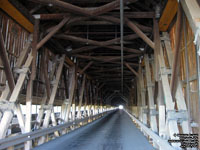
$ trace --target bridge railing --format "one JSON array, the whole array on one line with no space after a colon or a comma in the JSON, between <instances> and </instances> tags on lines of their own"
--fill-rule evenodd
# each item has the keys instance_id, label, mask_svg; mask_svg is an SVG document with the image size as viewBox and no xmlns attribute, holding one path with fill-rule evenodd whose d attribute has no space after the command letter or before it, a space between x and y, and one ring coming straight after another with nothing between
<instances>
[{"instance_id":1,"label":"bridge railing","mask_svg":"<svg viewBox=\"0 0 200 150\"><path fill-rule=\"evenodd\" d=\"M6 149L6 148L21 144L22 143L39 138L46 135L53 133L56 131L61 131L61 134L63 130L72 126L76 126L81 124L81 123L85 124L95 120L102 117L108 113L109 113L115 110L110 110L108 111L107 111L91 116L69 122L55 126L47 128L41 129L36 130L28 133L18 135L11 137L10 137L3 139L0 140L0 149Z\"/></svg>"},{"instance_id":2,"label":"bridge railing","mask_svg":"<svg viewBox=\"0 0 200 150\"><path fill-rule=\"evenodd\" d=\"M165 140L158 135L145 125L140 121L133 115L128 112L129 111L124 110L136 124L140 127L142 131L146 133L150 138L152 138L155 143L159 146L160 150L177 150L177 149L171 146L167 140Z\"/></svg>"}]
</instances>

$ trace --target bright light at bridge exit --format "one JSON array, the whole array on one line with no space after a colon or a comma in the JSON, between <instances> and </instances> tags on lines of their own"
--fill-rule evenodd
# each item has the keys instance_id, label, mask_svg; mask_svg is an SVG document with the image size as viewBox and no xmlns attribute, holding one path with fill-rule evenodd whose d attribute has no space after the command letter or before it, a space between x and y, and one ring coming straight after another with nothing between
<instances>
[{"instance_id":1,"label":"bright light at bridge exit","mask_svg":"<svg viewBox=\"0 0 200 150\"><path fill-rule=\"evenodd\" d=\"M119 105L119 109L123 109L124 108L123 105Z\"/></svg>"}]
</instances>

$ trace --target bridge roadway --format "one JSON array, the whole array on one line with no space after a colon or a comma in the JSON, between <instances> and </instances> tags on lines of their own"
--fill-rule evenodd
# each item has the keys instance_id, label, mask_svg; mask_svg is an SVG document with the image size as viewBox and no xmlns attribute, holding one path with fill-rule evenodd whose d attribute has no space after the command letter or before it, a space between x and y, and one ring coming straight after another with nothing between
<instances>
[{"instance_id":1,"label":"bridge roadway","mask_svg":"<svg viewBox=\"0 0 200 150\"><path fill-rule=\"evenodd\" d=\"M129 117L123 110L117 110L114 112L110 113L99 119L89 124L57 138L34 148L34 150L152 150L154 149L143 134L138 130Z\"/></svg>"}]
</instances>

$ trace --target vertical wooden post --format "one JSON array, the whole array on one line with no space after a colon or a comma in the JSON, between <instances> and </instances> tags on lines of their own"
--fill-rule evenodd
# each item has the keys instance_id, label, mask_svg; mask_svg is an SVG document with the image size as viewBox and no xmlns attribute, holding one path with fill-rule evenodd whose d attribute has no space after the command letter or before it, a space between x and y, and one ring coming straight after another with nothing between
<instances>
[{"instance_id":1,"label":"vertical wooden post","mask_svg":"<svg viewBox=\"0 0 200 150\"><path fill-rule=\"evenodd\" d=\"M28 82L26 96L26 113L25 128L25 132L30 132L31 130L31 126L32 110L32 98L33 80L35 79L36 73L36 63L37 51L36 47L38 39L39 25L39 20L36 19L35 21L34 28L33 38L32 47L32 57L33 55L32 67L30 79ZM25 144L25 150L30 150L32 147L32 143L31 141L27 141Z\"/></svg>"},{"instance_id":2,"label":"vertical wooden post","mask_svg":"<svg viewBox=\"0 0 200 150\"><path fill-rule=\"evenodd\" d=\"M154 54L154 65L155 69L154 76L155 81L158 81L159 79L159 66L158 59L158 55L160 52L160 41L159 36L160 38L159 32L159 28L157 20L154 18L153 22L154 24L154 41L155 45Z\"/></svg>"},{"instance_id":3,"label":"vertical wooden post","mask_svg":"<svg viewBox=\"0 0 200 150\"><path fill-rule=\"evenodd\" d=\"M173 111L175 110L174 103L172 99L170 88L168 77L168 75L166 73L166 68L164 60L164 58L162 50L160 50L160 55L158 55L158 57L160 68L161 79L163 88L163 94L165 102L166 110L168 112ZM174 133L178 134L179 132L177 121L178 120L170 120L166 122L168 129L170 138L175 139L176 139L178 138L174 136ZM179 148L180 144L176 143L174 144L172 145Z\"/></svg>"},{"instance_id":4,"label":"vertical wooden post","mask_svg":"<svg viewBox=\"0 0 200 150\"><path fill-rule=\"evenodd\" d=\"M32 56L30 53L29 55L24 66L23 65L24 69L24 72L20 73L20 75L18 79L14 89L10 97L9 102L13 103L16 102L17 99L19 94L24 81L26 76L26 74L28 71L28 69L32 61ZM13 112L9 110L7 111L5 111L1 120L0 125L1 129L0 127L0 139L4 138L6 135L7 130L9 126L9 124L11 121L13 117ZM18 122L22 125L25 123L22 122ZM23 130L22 132L24 132Z\"/></svg>"},{"instance_id":5,"label":"vertical wooden post","mask_svg":"<svg viewBox=\"0 0 200 150\"><path fill-rule=\"evenodd\" d=\"M154 72L156 83L155 85L158 85L155 88L156 95L154 95L155 100L156 99L158 107L159 115L158 113L159 125L159 135L163 137L166 136L165 125L165 109L164 100L163 91L162 82L161 82L159 77L160 77L159 71L160 67L159 61L158 57L162 54L161 49L161 44L159 30L158 21L154 19L154 39L155 43L154 56L155 72Z\"/></svg>"},{"instance_id":6,"label":"vertical wooden post","mask_svg":"<svg viewBox=\"0 0 200 150\"><path fill-rule=\"evenodd\" d=\"M81 109L83 97L85 86L86 75L84 73L82 84L80 91L79 101L78 112L78 117L80 120L81 116Z\"/></svg>"},{"instance_id":7,"label":"vertical wooden post","mask_svg":"<svg viewBox=\"0 0 200 150\"><path fill-rule=\"evenodd\" d=\"M96 84L96 89L95 102L94 110L94 114L98 114L98 109L99 99L98 101L99 94L99 90L97 85Z\"/></svg>"},{"instance_id":8,"label":"vertical wooden post","mask_svg":"<svg viewBox=\"0 0 200 150\"><path fill-rule=\"evenodd\" d=\"M146 53L144 57L145 59L145 72L147 84L148 95L150 114L150 125L153 131L156 132L157 132L157 123L155 114L154 114L156 109L154 104L153 93L152 86L151 75L149 63L149 58L147 54Z\"/></svg>"},{"instance_id":9,"label":"vertical wooden post","mask_svg":"<svg viewBox=\"0 0 200 150\"><path fill-rule=\"evenodd\" d=\"M71 66L73 67L69 68L69 82L70 80L69 87L69 103L67 107L67 111L65 119L66 122L70 121L69 120L69 115L71 111L72 100L73 100L75 90L76 78L75 80L76 76L76 71L75 66Z\"/></svg>"},{"instance_id":10,"label":"vertical wooden post","mask_svg":"<svg viewBox=\"0 0 200 150\"><path fill-rule=\"evenodd\" d=\"M142 122L147 125L147 117L146 108L147 110L146 101L146 97L145 99L146 95L145 97L146 91L146 89L144 87L144 82L143 75L144 77L142 69L141 64L139 66L139 72L140 76L139 79L139 83L140 93L139 93L141 97L141 105L142 105L141 109L142 117L141 115L142 119Z\"/></svg>"},{"instance_id":11,"label":"vertical wooden post","mask_svg":"<svg viewBox=\"0 0 200 150\"><path fill-rule=\"evenodd\" d=\"M180 68L179 65L180 67L180 60L181 54L180 50L182 33L183 21L182 22L183 18L183 12L181 4L179 3L178 7L177 18L176 32L175 43L175 53L173 61L172 72L171 82L170 86L173 99L175 97L175 93L176 93L178 77Z\"/></svg>"},{"instance_id":12,"label":"vertical wooden post","mask_svg":"<svg viewBox=\"0 0 200 150\"><path fill-rule=\"evenodd\" d=\"M178 110L185 111L187 113L188 113L187 110L187 108L184 96L182 89L181 82L180 83L180 79L178 76L176 83L177 81L177 87L175 95L177 106ZM172 67L171 65L173 61L173 55L171 46L169 41L166 40L164 41L166 49L169 62L170 66L171 67ZM189 133L190 131L190 125L189 120L186 120L182 121L181 125L184 133ZM169 36L165 33L164 35L166 39L169 39Z\"/></svg>"},{"instance_id":13,"label":"vertical wooden post","mask_svg":"<svg viewBox=\"0 0 200 150\"><path fill-rule=\"evenodd\" d=\"M89 104L88 107L88 116L91 116L91 112L92 100L91 86L91 79L89 82L88 92L88 96L89 100L88 98L89 103L87 104Z\"/></svg>"},{"instance_id":14,"label":"vertical wooden post","mask_svg":"<svg viewBox=\"0 0 200 150\"><path fill-rule=\"evenodd\" d=\"M45 110L44 107L46 103L47 99L47 92L46 92L42 99L41 104L41 105L36 121L37 119L37 124L35 125L35 129L37 129L41 126L42 120L44 113ZM54 74L56 69L57 61L57 57L58 59L57 55L54 60L53 59L54 64L52 69L50 73L50 78L49 76L51 82L53 79ZM46 66L42 65L42 69L44 70L44 77L45 75L45 69L46 69L48 68L43 68ZM47 78L46 77L45 82L47 82Z\"/></svg>"},{"instance_id":15,"label":"vertical wooden post","mask_svg":"<svg viewBox=\"0 0 200 150\"><path fill-rule=\"evenodd\" d=\"M43 128L47 128L49 125L50 118L52 111L55 98L58 86L58 85L62 71L62 70L64 63L65 59L65 55L62 55L59 66L58 67L56 75L55 82L53 86L52 92L50 98L49 103L48 101L48 106L51 107L47 109L43 124ZM39 144L42 144L44 142L45 138L46 137L41 137L40 142L39 140ZM53 115L55 115L54 112Z\"/></svg>"}]
</instances>

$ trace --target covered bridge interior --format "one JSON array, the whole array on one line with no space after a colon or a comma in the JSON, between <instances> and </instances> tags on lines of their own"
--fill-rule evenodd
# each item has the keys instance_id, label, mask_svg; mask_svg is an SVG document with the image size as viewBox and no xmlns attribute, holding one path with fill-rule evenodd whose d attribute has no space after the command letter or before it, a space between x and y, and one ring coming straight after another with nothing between
<instances>
[{"instance_id":1,"label":"covered bridge interior","mask_svg":"<svg viewBox=\"0 0 200 150\"><path fill-rule=\"evenodd\" d=\"M189 146L182 142L173 143L168 140L181 140L180 134L189 134L195 139L192 147L197 149L198 145L200 105L200 81L199 62L200 48L199 29L200 7L199 0L77 0L0 0L0 149L40 149L101 150L107 149L112 150L146 150L150 149L171 150L182 149Z\"/></svg>"}]
</instances>

